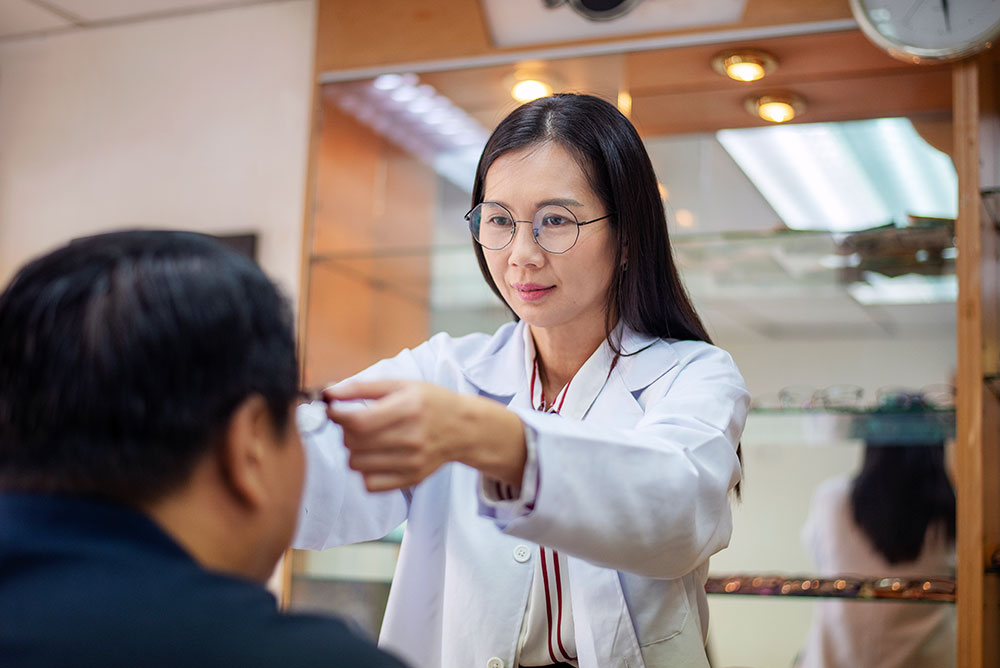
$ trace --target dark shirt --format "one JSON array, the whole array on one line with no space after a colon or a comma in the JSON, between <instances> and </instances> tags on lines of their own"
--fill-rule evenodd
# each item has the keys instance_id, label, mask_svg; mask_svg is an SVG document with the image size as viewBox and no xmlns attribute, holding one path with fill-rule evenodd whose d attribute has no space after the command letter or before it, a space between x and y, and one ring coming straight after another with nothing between
<instances>
[{"instance_id":1,"label":"dark shirt","mask_svg":"<svg viewBox=\"0 0 1000 668\"><path fill-rule=\"evenodd\" d=\"M0 494L0 666L7 668L38 667L142 667L346 667L403 668L401 664L349 630L343 622L325 617L279 613L274 597L257 583L204 569L148 517L127 507L79 498L23 494Z\"/></svg>"}]
</instances>

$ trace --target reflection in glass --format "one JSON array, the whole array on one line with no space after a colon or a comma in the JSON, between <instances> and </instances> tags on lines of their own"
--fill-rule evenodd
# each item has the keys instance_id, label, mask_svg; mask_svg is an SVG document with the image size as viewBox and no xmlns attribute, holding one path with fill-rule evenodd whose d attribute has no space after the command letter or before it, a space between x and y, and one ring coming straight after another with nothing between
<instances>
[{"instance_id":1,"label":"reflection in glass","mask_svg":"<svg viewBox=\"0 0 1000 668\"><path fill-rule=\"evenodd\" d=\"M955 495L945 469L944 443L884 446L868 441L861 469L854 477L839 476L826 481L816 489L802 538L821 575L828 577L846 574L863 578L876 578L869 586L877 597L903 600L942 595L955 571ZM810 633L798 664L800 668L844 668L869 665L890 668L945 668L954 664L956 659L955 612L952 606L936 606L899 602L864 602L841 600L824 600L817 603Z\"/></svg>"}]
</instances>

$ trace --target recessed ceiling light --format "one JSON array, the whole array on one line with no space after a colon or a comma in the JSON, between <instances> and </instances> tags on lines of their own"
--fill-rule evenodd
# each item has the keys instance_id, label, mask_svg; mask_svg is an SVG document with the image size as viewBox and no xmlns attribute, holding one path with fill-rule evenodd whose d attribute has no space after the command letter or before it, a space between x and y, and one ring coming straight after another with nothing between
<instances>
[{"instance_id":1,"label":"recessed ceiling light","mask_svg":"<svg viewBox=\"0 0 1000 668\"><path fill-rule=\"evenodd\" d=\"M516 82L511 89L511 96L516 100L520 102L525 103L538 98L551 95L553 91L551 86L546 82L536 79L527 79Z\"/></svg>"},{"instance_id":2,"label":"recessed ceiling light","mask_svg":"<svg viewBox=\"0 0 1000 668\"><path fill-rule=\"evenodd\" d=\"M745 106L750 113L766 121L774 123L781 123L789 121L805 112L806 107L805 102L801 97L792 93L773 93L750 97L745 102Z\"/></svg>"},{"instance_id":3,"label":"recessed ceiling light","mask_svg":"<svg viewBox=\"0 0 1000 668\"><path fill-rule=\"evenodd\" d=\"M627 90L622 90L618 93L617 102L617 106L620 112L627 117L631 116L632 106L632 96Z\"/></svg>"},{"instance_id":4,"label":"recessed ceiling light","mask_svg":"<svg viewBox=\"0 0 1000 668\"><path fill-rule=\"evenodd\" d=\"M717 72L737 81L748 82L756 81L773 72L777 64L776 58L766 52L754 49L739 49L725 51L715 55L712 60L712 66Z\"/></svg>"},{"instance_id":5,"label":"recessed ceiling light","mask_svg":"<svg viewBox=\"0 0 1000 668\"><path fill-rule=\"evenodd\" d=\"M694 228L695 220L694 214L688 209L678 209L675 214L675 219L678 226L684 228Z\"/></svg>"}]
</instances>

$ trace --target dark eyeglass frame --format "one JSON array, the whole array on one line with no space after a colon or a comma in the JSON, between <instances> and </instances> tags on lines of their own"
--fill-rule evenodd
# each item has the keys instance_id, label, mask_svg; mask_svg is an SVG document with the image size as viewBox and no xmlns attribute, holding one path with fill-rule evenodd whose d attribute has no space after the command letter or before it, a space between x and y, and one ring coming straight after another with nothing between
<instances>
[{"instance_id":1,"label":"dark eyeglass frame","mask_svg":"<svg viewBox=\"0 0 1000 668\"><path fill-rule=\"evenodd\" d=\"M546 248L538 241L538 233L534 233L534 220L516 220L512 212L502 204L490 201L484 201L471 208L464 216L475 241L482 247L487 250L499 251L508 247L515 237L518 223L532 223L533 230L532 239L544 252L557 255L564 254L573 248L579 239L579 227L611 218L615 213L609 213L601 217L585 221L579 221L576 216L569 208L559 204L547 204L537 210L535 214L547 207L558 206L566 211L576 223L576 236L572 244L563 251L553 251ZM471 216L476 209L487 204L494 205L500 208L510 216L512 225L510 237L504 245L495 248L487 246L480 241L473 227Z\"/></svg>"}]
</instances>

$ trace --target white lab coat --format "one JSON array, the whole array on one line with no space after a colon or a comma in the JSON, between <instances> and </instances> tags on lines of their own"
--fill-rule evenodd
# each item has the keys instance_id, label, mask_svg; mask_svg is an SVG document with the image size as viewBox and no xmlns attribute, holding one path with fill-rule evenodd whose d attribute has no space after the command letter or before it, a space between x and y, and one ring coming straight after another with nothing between
<instances>
[{"instance_id":1,"label":"white lab coat","mask_svg":"<svg viewBox=\"0 0 1000 668\"><path fill-rule=\"evenodd\" d=\"M742 378L728 354L706 343L655 339L624 329L621 357L582 422L532 410L524 362L523 324L508 323L493 335L475 334L455 339L443 334L359 373L359 379L398 378L429 381L462 394L477 394L498 400L517 413L530 431L529 447L539 469L533 510L517 504L495 504L483 494L478 471L457 463L445 465L413 489L367 494L360 475L348 469L339 429L334 425L307 440L308 479L294 547L316 549L380 538L408 519L379 643L419 668L512 668L533 572L524 548L541 544L567 555L579 667L706 667L707 606L704 588L709 556L727 546L731 531L729 493L741 476L736 451L750 401Z\"/></svg>"}]
</instances>

